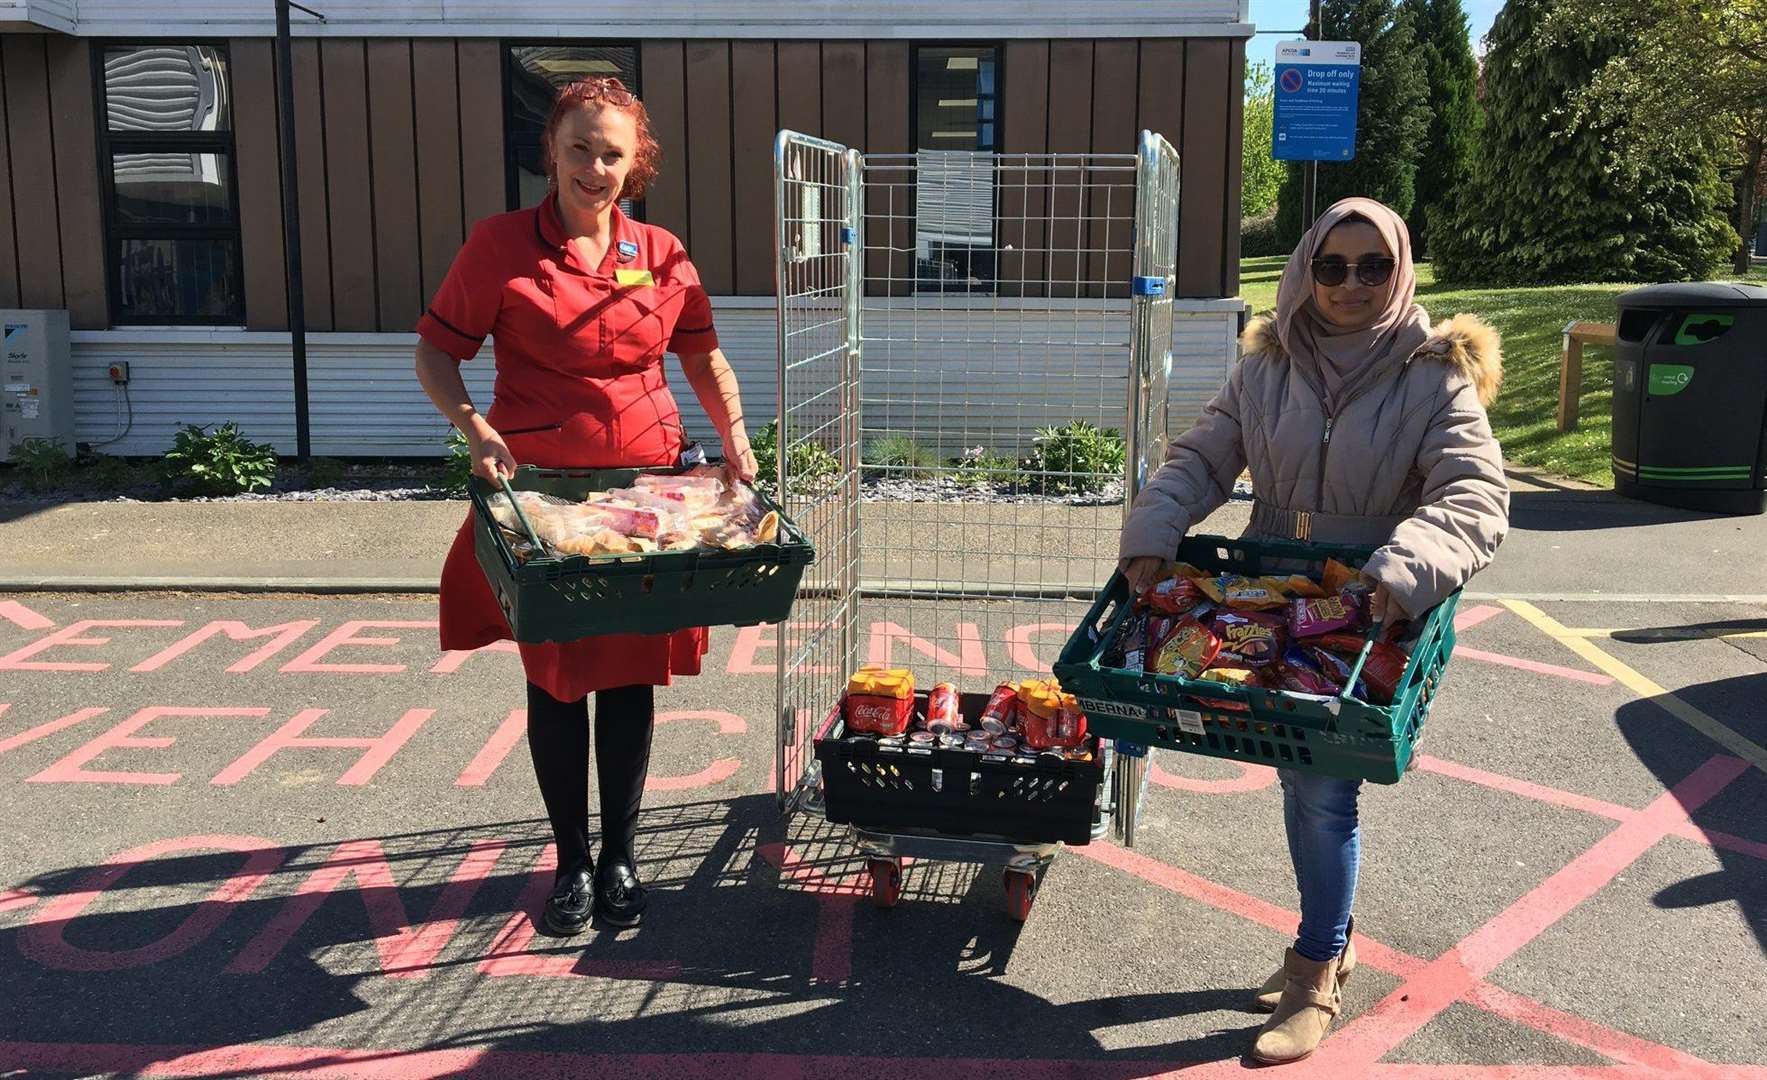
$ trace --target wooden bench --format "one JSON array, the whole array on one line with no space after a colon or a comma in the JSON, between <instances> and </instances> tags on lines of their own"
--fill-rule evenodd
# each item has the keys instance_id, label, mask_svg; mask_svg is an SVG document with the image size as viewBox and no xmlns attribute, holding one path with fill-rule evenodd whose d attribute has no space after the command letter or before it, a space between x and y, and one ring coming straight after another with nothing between
<instances>
[{"instance_id":1,"label":"wooden bench","mask_svg":"<svg viewBox=\"0 0 1767 1080\"><path fill-rule=\"evenodd\" d=\"M1588 322L1572 320L1564 326L1561 356L1559 398L1557 413L1557 430L1562 433L1574 429L1578 424L1581 394L1583 349L1586 344L1613 346L1616 340L1614 324Z\"/></svg>"}]
</instances>

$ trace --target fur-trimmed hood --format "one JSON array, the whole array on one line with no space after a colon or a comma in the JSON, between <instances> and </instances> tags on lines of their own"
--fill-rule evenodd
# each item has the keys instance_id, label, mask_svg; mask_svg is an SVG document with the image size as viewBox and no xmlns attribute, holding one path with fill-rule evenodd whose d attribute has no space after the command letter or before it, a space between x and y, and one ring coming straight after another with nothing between
<instances>
[{"instance_id":1,"label":"fur-trimmed hood","mask_svg":"<svg viewBox=\"0 0 1767 1080\"><path fill-rule=\"evenodd\" d=\"M1472 381L1482 405L1488 407L1497 397L1502 379L1501 336L1495 328L1476 315L1460 314L1435 324L1427 341L1413 352L1411 359L1433 358L1457 367ZM1263 353L1272 357L1285 357L1286 353L1276 333L1274 319L1268 316L1259 316L1250 321L1240 338L1242 356Z\"/></svg>"}]
</instances>

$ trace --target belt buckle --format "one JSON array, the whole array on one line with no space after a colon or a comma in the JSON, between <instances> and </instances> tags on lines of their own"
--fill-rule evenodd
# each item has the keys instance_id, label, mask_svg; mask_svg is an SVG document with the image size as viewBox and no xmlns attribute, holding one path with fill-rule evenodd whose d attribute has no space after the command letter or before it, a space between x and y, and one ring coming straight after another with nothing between
<instances>
[{"instance_id":1,"label":"belt buckle","mask_svg":"<svg viewBox=\"0 0 1767 1080\"><path fill-rule=\"evenodd\" d=\"M1295 520L1293 532L1295 540L1303 542L1310 541L1311 533L1311 514L1307 511L1301 510L1295 512Z\"/></svg>"}]
</instances>

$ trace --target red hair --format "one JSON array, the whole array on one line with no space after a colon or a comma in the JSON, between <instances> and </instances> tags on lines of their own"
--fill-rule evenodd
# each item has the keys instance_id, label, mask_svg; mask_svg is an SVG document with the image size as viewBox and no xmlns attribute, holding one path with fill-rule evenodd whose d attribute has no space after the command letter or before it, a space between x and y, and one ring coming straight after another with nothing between
<instances>
[{"instance_id":1,"label":"red hair","mask_svg":"<svg viewBox=\"0 0 1767 1080\"><path fill-rule=\"evenodd\" d=\"M550 183L557 185L554 140L563 118L573 109L607 108L624 113L633 119L638 139L633 160L620 195L635 201L642 198L657 174L661 156L660 147L652 133L647 112L642 102L614 76L579 79L560 90L544 127L542 143L543 167Z\"/></svg>"}]
</instances>

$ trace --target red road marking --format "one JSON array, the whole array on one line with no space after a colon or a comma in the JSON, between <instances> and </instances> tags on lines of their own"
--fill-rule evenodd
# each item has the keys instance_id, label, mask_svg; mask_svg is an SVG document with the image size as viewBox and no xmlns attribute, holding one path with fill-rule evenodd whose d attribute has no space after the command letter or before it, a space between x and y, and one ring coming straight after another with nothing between
<instances>
[{"instance_id":1,"label":"red road marking","mask_svg":"<svg viewBox=\"0 0 1767 1080\"><path fill-rule=\"evenodd\" d=\"M1702 805L1750 768L1743 760L1718 754L1635 817L1626 822L1402 984L1381 1001L1337 1032L1318 1052L1321 1061L1349 1074L1381 1059L1467 993L1498 966L1613 880L1696 808Z\"/></svg>"},{"instance_id":2,"label":"red road marking","mask_svg":"<svg viewBox=\"0 0 1767 1080\"><path fill-rule=\"evenodd\" d=\"M476 970L490 976L600 977L647 981L666 981L680 974L680 964L671 960L637 960L607 959L585 949L585 939L555 944L556 952L528 952L537 934L541 912L553 884L557 863L556 845L548 842L535 863L513 913L498 932ZM586 940L591 947L612 935L601 933Z\"/></svg>"},{"instance_id":3,"label":"red road marking","mask_svg":"<svg viewBox=\"0 0 1767 1080\"><path fill-rule=\"evenodd\" d=\"M521 1076L530 1080L569 1080L589 1076L614 1076L671 1080L773 1080L814 1077L818 1080L873 1080L878 1077L940 1077L944 1080L1059 1080L1183 1080L1213 1074L1254 1072L1237 1062L1213 1062L1199 1068L1172 1062L1137 1060L927 1058L900 1056L849 1056L752 1053L613 1054L483 1048L385 1049L295 1046L260 1043L211 1048L120 1044L0 1042L0 1055L13 1067L70 1072L113 1072L156 1077L198 1077L269 1073L307 1078L366 1080L437 1080L461 1076ZM1372 1065L1356 1074L1356 1080L1679 1080L1658 1070L1636 1066L1444 1065L1399 1063ZM1281 1067L1283 1080L1320 1080L1328 1075L1312 1060ZM1750 1065L1721 1066L1731 1080L1765 1080L1767 1068Z\"/></svg>"},{"instance_id":4,"label":"red road marking","mask_svg":"<svg viewBox=\"0 0 1767 1080\"><path fill-rule=\"evenodd\" d=\"M1593 685L1604 686L1612 684L1615 679L1606 675L1475 649L1456 647L1452 655L1457 658L1463 657L1541 674L1551 675Z\"/></svg>"},{"instance_id":5,"label":"red road marking","mask_svg":"<svg viewBox=\"0 0 1767 1080\"><path fill-rule=\"evenodd\" d=\"M0 912L24 910L37 904L38 898L35 894L19 889L0 890Z\"/></svg>"},{"instance_id":6,"label":"red road marking","mask_svg":"<svg viewBox=\"0 0 1767 1080\"><path fill-rule=\"evenodd\" d=\"M1550 1008L1480 982L1466 1000L1499 1016L1609 1056L1641 1065L1667 1056L1684 1067L1679 1077L1703 1076L1712 1066L1697 1058ZM1279 906L1114 845L1092 844L1074 852L1138 877L1160 887L1263 926L1285 936L1293 934L1298 924L1298 915ZM1408 980L1429 966L1427 961L1392 948L1359 932L1356 939L1359 960L1373 968ZM1369 1068L1346 1073L1337 1065L1337 1071L1317 1074L1334 1078L1375 1075ZM1283 1076L1310 1074L1297 1065L1283 1066Z\"/></svg>"},{"instance_id":7,"label":"red road marking","mask_svg":"<svg viewBox=\"0 0 1767 1080\"><path fill-rule=\"evenodd\" d=\"M1239 762L1230 762L1239 768L1241 775L1237 778L1221 780L1208 780L1191 778L1169 773L1154 760L1149 760L1149 780L1164 787L1200 794L1216 795L1245 793L1261 790L1277 782L1276 769L1268 766Z\"/></svg>"},{"instance_id":8,"label":"red road marking","mask_svg":"<svg viewBox=\"0 0 1767 1080\"><path fill-rule=\"evenodd\" d=\"M497 730L457 778L455 786L470 787L482 787L504 760L517 741L526 733L527 709L512 709Z\"/></svg>"},{"instance_id":9,"label":"red road marking","mask_svg":"<svg viewBox=\"0 0 1767 1080\"><path fill-rule=\"evenodd\" d=\"M840 882L807 865L792 848L782 843L770 843L757 846L757 855L778 868L782 877L800 885L803 891L816 894L821 901L819 905L812 965L812 979L819 983L841 984L850 980L853 925L857 897L867 893L858 886Z\"/></svg>"},{"instance_id":10,"label":"red road marking","mask_svg":"<svg viewBox=\"0 0 1767 1080\"><path fill-rule=\"evenodd\" d=\"M51 628L55 625L53 621L17 601L0 601L0 617L5 619L26 630L38 630Z\"/></svg>"},{"instance_id":11,"label":"red road marking","mask_svg":"<svg viewBox=\"0 0 1767 1080\"><path fill-rule=\"evenodd\" d=\"M1454 627L1457 632L1464 632L1492 618L1505 613L1508 609L1495 605L1480 605L1458 611L1454 620Z\"/></svg>"},{"instance_id":12,"label":"red road marking","mask_svg":"<svg viewBox=\"0 0 1767 1080\"><path fill-rule=\"evenodd\" d=\"M47 722L0 741L0 755L76 724L109 711L109 707L87 707L52 721ZM0 702L0 714L4 713L11 705Z\"/></svg>"},{"instance_id":13,"label":"red road marking","mask_svg":"<svg viewBox=\"0 0 1767 1080\"><path fill-rule=\"evenodd\" d=\"M1418 757L1419 767L1428 771L1559 806L1622 822L1632 820L1643 811L1519 779L1424 755ZM1767 844L1716 830L1707 830L1692 821L1683 821L1670 828L1669 835L1767 860Z\"/></svg>"}]
</instances>

